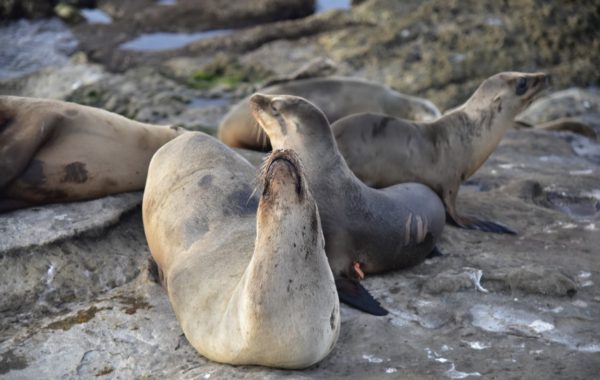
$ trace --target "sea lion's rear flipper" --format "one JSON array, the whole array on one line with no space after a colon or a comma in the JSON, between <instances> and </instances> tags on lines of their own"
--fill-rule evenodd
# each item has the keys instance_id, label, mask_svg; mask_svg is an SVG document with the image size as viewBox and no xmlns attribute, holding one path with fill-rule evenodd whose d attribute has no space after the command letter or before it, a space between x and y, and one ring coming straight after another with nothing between
<instances>
[{"instance_id":1,"label":"sea lion's rear flipper","mask_svg":"<svg viewBox=\"0 0 600 380\"><path fill-rule=\"evenodd\" d=\"M388 314L388 311L381 306L378 301L373 298L373 297L359 282L345 278L336 278L336 285L340 301L352 307L370 314L378 316L383 316Z\"/></svg>"}]
</instances>

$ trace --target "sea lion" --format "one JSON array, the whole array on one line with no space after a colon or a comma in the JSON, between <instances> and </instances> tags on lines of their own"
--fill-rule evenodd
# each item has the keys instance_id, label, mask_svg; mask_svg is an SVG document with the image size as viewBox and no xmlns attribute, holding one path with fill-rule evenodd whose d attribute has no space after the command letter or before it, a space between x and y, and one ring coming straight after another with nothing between
<instances>
[{"instance_id":1,"label":"sea lion","mask_svg":"<svg viewBox=\"0 0 600 380\"><path fill-rule=\"evenodd\" d=\"M374 187L383 187L405 182L420 182L434 189L443 201L446 208L449 222L461 227L490 232L515 234L510 228L497 223L459 215L455 206L457 194L461 183L474 174L493 152L506 132L513 124L514 117L531 103L536 95L547 86L547 75L543 73L533 73L504 72L495 75L484 81L466 103L448 112L437 120L429 122L418 122L401 119L386 115L368 113L350 116L339 120L332 125L337 144L349 167L363 182Z\"/></svg>"},{"instance_id":2,"label":"sea lion","mask_svg":"<svg viewBox=\"0 0 600 380\"><path fill-rule=\"evenodd\" d=\"M325 248L341 300L353 306L376 315L387 314L358 282L367 273L378 273L411 266L421 262L434 251L435 245L442 232L445 222L444 207L437 195L429 188L421 184L402 184L379 190L368 187L355 177L338 151L330 126L324 113L307 100L299 97L256 94L250 98L253 114L260 125L269 136L274 149L292 149L297 153L304 167L309 187L318 205L326 243Z\"/></svg>"},{"instance_id":3,"label":"sea lion","mask_svg":"<svg viewBox=\"0 0 600 380\"><path fill-rule=\"evenodd\" d=\"M0 96L0 212L38 204L83 200L101 197L106 195L144 189L148 164L152 156L159 147L183 132L181 128L145 124L99 109L61 101L8 96Z\"/></svg>"},{"instance_id":4,"label":"sea lion","mask_svg":"<svg viewBox=\"0 0 600 380\"><path fill-rule=\"evenodd\" d=\"M382 85L357 78L341 77L330 77L326 78L315 78L292 81L264 88L259 91L265 94L283 94L299 96L309 100L322 110L331 122L348 115L361 112L377 112L406 118L414 120L432 120L440 116L440 112L430 101L402 94ZM266 151L270 150L270 144L268 138L257 124L251 114L248 97L232 108L219 125L218 138L229 146L234 147Z\"/></svg>"},{"instance_id":5,"label":"sea lion","mask_svg":"<svg viewBox=\"0 0 600 380\"><path fill-rule=\"evenodd\" d=\"M261 177L263 183L260 200L253 191L255 168L243 158L215 139L202 133L189 132L168 143L157 152L151 161L143 202L144 227L151 253L159 268L174 311L188 340L199 353L212 360L235 365L252 364L283 368L304 368L321 360L332 350L338 336L340 326L339 303L332 273L327 263L318 211L297 158L291 151L275 151L264 165Z\"/></svg>"}]
</instances>

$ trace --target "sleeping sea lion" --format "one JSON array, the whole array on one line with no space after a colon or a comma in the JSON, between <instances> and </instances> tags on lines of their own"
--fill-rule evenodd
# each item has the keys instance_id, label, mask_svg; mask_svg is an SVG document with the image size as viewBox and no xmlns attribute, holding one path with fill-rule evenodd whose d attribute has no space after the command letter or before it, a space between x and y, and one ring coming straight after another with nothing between
<instances>
[{"instance_id":1,"label":"sleeping sea lion","mask_svg":"<svg viewBox=\"0 0 600 380\"><path fill-rule=\"evenodd\" d=\"M0 96L0 212L40 204L91 199L122 192L140 190L144 187L148 165L152 156L159 147L185 131L180 128L145 124L99 109L61 101L8 96Z\"/></svg>"},{"instance_id":2,"label":"sleeping sea lion","mask_svg":"<svg viewBox=\"0 0 600 380\"><path fill-rule=\"evenodd\" d=\"M361 112L378 112L414 120L432 120L440 116L440 112L430 101L402 94L382 85L357 78L341 77L328 77L297 80L271 86L261 89L260 93L271 94L282 94L299 96L309 100L322 110L331 122L348 115ZM218 136L221 141L232 147L266 151L270 150L270 144L268 138L257 124L252 116L249 104L249 98L246 98L230 110L219 126Z\"/></svg>"}]
</instances>

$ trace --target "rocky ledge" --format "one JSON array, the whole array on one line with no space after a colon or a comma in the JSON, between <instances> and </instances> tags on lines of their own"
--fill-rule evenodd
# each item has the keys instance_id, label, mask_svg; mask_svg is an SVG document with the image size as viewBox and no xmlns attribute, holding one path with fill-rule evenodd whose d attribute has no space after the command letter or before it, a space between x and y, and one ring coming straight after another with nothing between
<instances>
[{"instance_id":1,"label":"rocky ledge","mask_svg":"<svg viewBox=\"0 0 600 380\"><path fill-rule=\"evenodd\" d=\"M373 317L342 306L342 333L331 356L308 370L292 372L255 367L235 367L211 363L198 355L183 337L163 289L148 277L148 255L139 208L140 194L126 194L94 201L13 212L0 217L0 228L9 239L1 245L3 294L0 353L0 374L10 378L31 378L43 373L50 377L79 378L89 376L163 378L275 378L352 377L453 378L499 376L505 378L590 378L597 372L600 349L600 312L598 248L600 241L600 145L570 132L551 133L533 130L511 131L481 170L460 190L459 203L462 210L506 223L520 232L517 236L497 235L447 227L440 247L446 255L407 270L368 278L364 283L391 313L386 317Z\"/></svg>"}]
</instances>

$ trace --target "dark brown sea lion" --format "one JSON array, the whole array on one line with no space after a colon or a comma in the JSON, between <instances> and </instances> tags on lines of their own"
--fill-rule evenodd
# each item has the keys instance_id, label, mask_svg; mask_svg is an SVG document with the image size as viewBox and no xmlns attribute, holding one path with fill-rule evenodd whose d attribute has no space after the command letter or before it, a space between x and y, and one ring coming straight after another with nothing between
<instances>
[{"instance_id":1,"label":"dark brown sea lion","mask_svg":"<svg viewBox=\"0 0 600 380\"><path fill-rule=\"evenodd\" d=\"M444 207L437 195L428 187L418 183L397 185L379 190L368 187L354 176L338 150L326 116L314 105L305 99L299 97L256 94L250 98L254 116L270 138L274 149L292 149L297 153L305 169L306 179L318 205L326 243L325 248L336 282L341 300L353 306L377 315L382 315L386 313L358 282L366 273L379 273L415 265L432 253L445 225Z\"/></svg>"}]
</instances>

